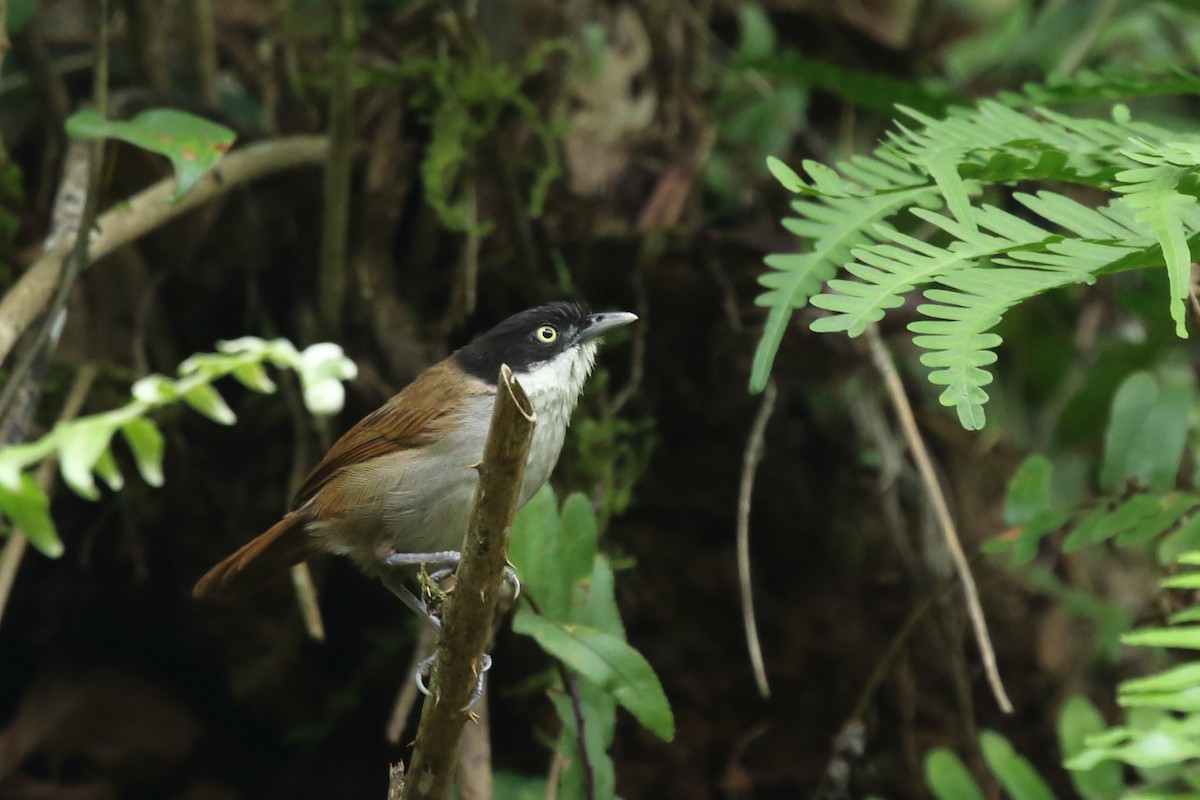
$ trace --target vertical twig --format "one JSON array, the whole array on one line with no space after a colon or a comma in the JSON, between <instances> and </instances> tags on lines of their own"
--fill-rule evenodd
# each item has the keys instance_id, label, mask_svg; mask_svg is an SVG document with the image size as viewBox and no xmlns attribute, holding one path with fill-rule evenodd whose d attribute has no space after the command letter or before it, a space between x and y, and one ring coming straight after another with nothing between
<instances>
[{"instance_id":1,"label":"vertical twig","mask_svg":"<svg viewBox=\"0 0 1200 800\"><path fill-rule=\"evenodd\" d=\"M1012 713L1013 708L998 671L995 655L970 565L960 543L954 522L931 459L916 422L912 408L892 358L879 334L877 325L867 326L866 337L875 367L882 376L936 516L940 530L962 585L968 611L990 687L999 706L1006 713Z\"/></svg>"},{"instance_id":2,"label":"vertical twig","mask_svg":"<svg viewBox=\"0 0 1200 800\"><path fill-rule=\"evenodd\" d=\"M770 698L770 690L760 644L756 616L754 611L749 542L749 528L751 505L755 475L763 454L766 426L773 412L776 398L776 389L773 381L769 381L766 386L760 407L752 425L744 453L739 493L737 521L737 554L739 581L741 593L743 620L749 654L760 695L764 698Z\"/></svg>"},{"instance_id":3,"label":"vertical twig","mask_svg":"<svg viewBox=\"0 0 1200 800\"><path fill-rule=\"evenodd\" d=\"M346 259L348 235L354 125L354 94L352 80L352 59L357 30L357 0L336 0L333 10L332 47L330 56L331 84L328 106L328 130L330 142L330 156L325 171L321 264L318 279L318 319L323 336L337 338L341 332L346 290Z\"/></svg>"},{"instance_id":4,"label":"vertical twig","mask_svg":"<svg viewBox=\"0 0 1200 800\"><path fill-rule=\"evenodd\" d=\"M497 384L496 400L467 531L452 601L445 615L431 681L432 696L424 703L411 763L406 780L405 800L445 800L449 796L461 733L468 718L467 706L477 683L478 671L498 600L512 520L516 513L526 460L536 418L529 400L507 366L502 366Z\"/></svg>"},{"instance_id":5,"label":"vertical twig","mask_svg":"<svg viewBox=\"0 0 1200 800\"><path fill-rule=\"evenodd\" d=\"M149 87L157 91L165 91L170 89L170 74L167 67L166 52L165 9L160 0L125 0L124 5L130 36L132 53L138 72Z\"/></svg>"},{"instance_id":6,"label":"vertical twig","mask_svg":"<svg viewBox=\"0 0 1200 800\"><path fill-rule=\"evenodd\" d=\"M65 259L63 273L41 327L34 336L29 348L15 366L0 396L0 420L10 420L14 406L13 401L23 386L35 359L50 356L56 343L52 340L61 329L67 301L76 280L87 264L92 224L96 217L97 199L103 143L99 141L72 151L68 150L63 179L55 204L52 229L45 246L46 251L54 250L73 236L75 241ZM96 63L93 82L93 101L100 115L107 117L108 52L108 0L99 0L96 44Z\"/></svg>"},{"instance_id":7,"label":"vertical twig","mask_svg":"<svg viewBox=\"0 0 1200 800\"><path fill-rule=\"evenodd\" d=\"M193 87L207 107L217 106L217 53L215 23L213 12L212 0L187 0L186 7L187 30L185 39L188 50Z\"/></svg>"}]
</instances>

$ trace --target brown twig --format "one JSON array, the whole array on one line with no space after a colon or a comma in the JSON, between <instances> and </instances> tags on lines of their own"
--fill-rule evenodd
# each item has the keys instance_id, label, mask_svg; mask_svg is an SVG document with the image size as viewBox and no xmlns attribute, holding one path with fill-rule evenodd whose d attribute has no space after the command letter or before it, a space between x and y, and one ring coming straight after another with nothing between
<instances>
[{"instance_id":1,"label":"brown twig","mask_svg":"<svg viewBox=\"0 0 1200 800\"><path fill-rule=\"evenodd\" d=\"M13 529L2 553L0 553L0 620L2 620L22 558L27 549L28 541L21 531ZM82 408L98 371L97 366L89 364L82 367L77 374L65 400L58 418L59 423L66 422L76 417ZM49 496L52 490L57 460L52 454L42 462L38 469L37 482L43 493Z\"/></svg>"},{"instance_id":2,"label":"brown twig","mask_svg":"<svg viewBox=\"0 0 1200 800\"><path fill-rule=\"evenodd\" d=\"M743 620L749 654L760 695L764 698L770 698L770 690L763 659L754 607L749 544L750 530L750 513L755 475L763 454L766 427L774 409L776 398L776 389L773 381L769 381L765 388L759 410L753 422L744 453L738 501L737 526L737 554L739 581L741 593Z\"/></svg>"},{"instance_id":3,"label":"brown twig","mask_svg":"<svg viewBox=\"0 0 1200 800\"><path fill-rule=\"evenodd\" d=\"M177 202L170 201L175 189L174 177L166 178L100 216L90 242L87 262L89 266L110 253L192 209L243 184L274 173L300 166L323 163L329 148L323 136L302 136L277 139L249 146L228 155L186 195ZM69 242L59 242L55 247L47 249L0 300L0 362L6 359L17 339L44 308L52 296L61 276Z\"/></svg>"},{"instance_id":4,"label":"brown twig","mask_svg":"<svg viewBox=\"0 0 1200 800\"><path fill-rule=\"evenodd\" d=\"M217 59L216 32L212 0L187 0L185 5L186 11L185 42L188 52L191 78L193 87L206 106L214 108L217 104Z\"/></svg>"},{"instance_id":5,"label":"brown twig","mask_svg":"<svg viewBox=\"0 0 1200 800\"><path fill-rule=\"evenodd\" d=\"M336 337L340 335L346 295L347 245L349 227L353 140L355 121L352 73L354 44L357 33L357 0L336 0L332 9L332 46L330 56L331 84L328 102L330 153L325 169L323 197L324 203L321 259L319 275L318 317L323 336Z\"/></svg>"},{"instance_id":6,"label":"brown twig","mask_svg":"<svg viewBox=\"0 0 1200 800\"><path fill-rule=\"evenodd\" d=\"M484 648L497 605L509 535L525 471L525 463L536 419L531 403L507 366L502 366L497 384L496 400L463 549L453 599L445 615L431 682L432 697L424 703L404 796L408 800L444 800L449 796L461 733L468 718L467 708L477 681Z\"/></svg>"},{"instance_id":7,"label":"brown twig","mask_svg":"<svg viewBox=\"0 0 1200 800\"><path fill-rule=\"evenodd\" d=\"M961 545L951 513L932 461L916 422L912 408L894 363L875 325L869 325L866 331L866 338L875 367L882 377L898 417L907 442L938 521L938 526L962 584L968 614L971 620L987 678L996 701L1004 713L1012 713L1013 707L1005 689L997 667L995 655L970 565Z\"/></svg>"}]
</instances>

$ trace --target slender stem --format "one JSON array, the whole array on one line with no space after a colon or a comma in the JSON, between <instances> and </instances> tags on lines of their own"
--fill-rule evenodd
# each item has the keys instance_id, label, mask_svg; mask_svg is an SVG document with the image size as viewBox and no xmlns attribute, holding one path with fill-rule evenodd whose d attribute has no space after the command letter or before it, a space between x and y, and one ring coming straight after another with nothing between
<instances>
[{"instance_id":1,"label":"slender stem","mask_svg":"<svg viewBox=\"0 0 1200 800\"><path fill-rule=\"evenodd\" d=\"M760 695L764 698L770 697L770 689L765 669L754 608L749 545L751 505L755 475L763 454L766 427L774 409L776 397L776 389L773 381L768 381L759 410L754 420L745 448L739 493L737 521L737 557L744 626L750 658Z\"/></svg>"},{"instance_id":2,"label":"slender stem","mask_svg":"<svg viewBox=\"0 0 1200 800\"><path fill-rule=\"evenodd\" d=\"M507 366L502 366L498 383L496 401L482 462L452 602L445 615L431 682L432 697L424 703L410 768L406 781L405 800L446 800L449 796L463 727L469 717L467 708L478 679L478 672L498 600L510 529L517 509L526 460L536 419L529 400Z\"/></svg>"},{"instance_id":3,"label":"slender stem","mask_svg":"<svg viewBox=\"0 0 1200 800\"><path fill-rule=\"evenodd\" d=\"M961 545L949 507L934 468L933 463L917 425L912 408L892 358L881 338L877 327L871 324L866 331L868 344L876 368L883 378L934 512L938 522L938 526L962 584L968 613L972 623L987 678L996 701L1004 713L1012 713L1013 707L1004 687L997 665L995 654L970 565Z\"/></svg>"},{"instance_id":4,"label":"slender stem","mask_svg":"<svg viewBox=\"0 0 1200 800\"><path fill-rule=\"evenodd\" d=\"M330 156L325 170L322 248L319 276L318 314L323 335L334 339L340 335L345 302L347 266L346 259L349 225L353 138L355 125L352 59L357 30L357 0L337 0L333 9L333 44L330 60L332 85L330 91L328 110L328 130L330 142Z\"/></svg>"},{"instance_id":5,"label":"slender stem","mask_svg":"<svg viewBox=\"0 0 1200 800\"><path fill-rule=\"evenodd\" d=\"M190 68L193 87L205 105L209 107L215 107L217 103L217 55L215 22L213 12L212 0L189 0L186 4L186 15L188 19L185 38L190 58Z\"/></svg>"}]
</instances>

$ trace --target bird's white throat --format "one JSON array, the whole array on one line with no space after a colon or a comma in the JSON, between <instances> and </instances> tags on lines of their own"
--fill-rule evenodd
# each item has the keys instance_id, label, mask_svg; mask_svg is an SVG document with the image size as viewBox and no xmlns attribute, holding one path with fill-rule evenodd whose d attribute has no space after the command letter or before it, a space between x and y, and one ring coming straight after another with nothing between
<instances>
[{"instance_id":1,"label":"bird's white throat","mask_svg":"<svg viewBox=\"0 0 1200 800\"><path fill-rule=\"evenodd\" d=\"M513 373L533 404L541 426L543 416L561 417L561 425L565 427L582 391L584 385L593 368L599 341L591 340L561 352L557 355L526 370Z\"/></svg>"}]
</instances>

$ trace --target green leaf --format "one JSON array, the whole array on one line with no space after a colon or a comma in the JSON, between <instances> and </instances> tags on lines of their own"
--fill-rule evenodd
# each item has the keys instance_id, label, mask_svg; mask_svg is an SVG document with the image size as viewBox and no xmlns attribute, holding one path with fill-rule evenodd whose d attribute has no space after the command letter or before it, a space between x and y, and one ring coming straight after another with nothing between
<instances>
[{"instance_id":1,"label":"green leaf","mask_svg":"<svg viewBox=\"0 0 1200 800\"><path fill-rule=\"evenodd\" d=\"M1103 731L1106 726L1102 716L1093 704L1083 695L1074 695L1067 700L1060 709L1058 721L1058 732L1059 744L1065 761L1084 751L1087 737ZM1087 770L1074 770L1070 772L1070 778L1077 791L1084 800L1115 800L1120 797L1125 787L1120 765L1113 761L1104 761Z\"/></svg>"},{"instance_id":2,"label":"green leaf","mask_svg":"<svg viewBox=\"0 0 1200 800\"><path fill-rule=\"evenodd\" d=\"M61 473L66 483L79 495L95 501L100 496L93 479L93 469L107 448L115 430L111 419L106 416L96 416L77 420L61 424L57 429L57 441Z\"/></svg>"},{"instance_id":3,"label":"green leaf","mask_svg":"<svg viewBox=\"0 0 1200 800\"><path fill-rule=\"evenodd\" d=\"M48 557L57 558L63 554L63 545L58 536L49 512L49 500L40 488L32 475L25 473L20 476L18 484L15 488L0 484L0 510L16 529L20 531L36 549Z\"/></svg>"},{"instance_id":4,"label":"green leaf","mask_svg":"<svg viewBox=\"0 0 1200 800\"><path fill-rule=\"evenodd\" d=\"M1130 645L1191 649L1200 649L1200 626L1177 626L1166 628L1146 628L1128 632L1121 637L1121 641Z\"/></svg>"},{"instance_id":5,"label":"green leaf","mask_svg":"<svg viewBox=\"0 0 1200 800\"><path fill-rule=\"evenodd\" d=\"M959 757L945 748L936 748L927 755L925 763L925 778L933 795L939 800L984 800L984 794Z\"/></svg>"},{"instance_id":6,"label":"green leaf","mask_svg":"<svg viewBox=\"0 0 1200 800\"><path fill-rule=\"evenodd\" d=\"M127 422L121 427L121 431L133 455L139 472L146 483L154 487L161 487L164 482L163 466L164 438L155 423L145 417L137 417Z\"/></svg>"},{"instance_id":7,"label":"green leaf","mask_svg":"<svg viewBox=\"0 0 1200 800\"><path fill-rule=\"evenodd\" d=\"M95 474L99 476L112 491L120 491L124 486L124 478L117 465L111 450L106 448L97 460L94 468Z\"/></svg>"},{"instance_id":8,"label":"green leaf","mask_svg":"<svg viewBox=\"0 0 1200 800\"><path fill-rule=\"evenodd\" d=\"M1013 800L1055 800L1054 796L1045 782L1027 760L1016 753L1007 739L994 731L982 731L979 738L983 757L989 768L1000 784Z\"/></svg>"},{"instance_id":9,"label":"green leaf","mask_svg":"<svg viewBox=\"0 0 1200 800\"><path fill-rule=\"evenodd\" d=\"M1195 514L1181 525L1178 529L1169 534L1158 544L1158 558L1159 564L1165 566L1176 562L1182 555L1200 548L1200 514Z\"/></svg>"},{"instance_id":10,"label":"green leaf","mask_svg":"<svg viewBox=\"0 0 1200 800\"><path fill-rule=\"evenodd\" d=\"M1050 494L1050 483L1052 475L1052 464L1045 455L1035 454L1025 459L1009 481L1004 508L1004 521L1010 525L1025 525L1047 510Z\"/></svg>"},{"instance_id":11,"label":"green leaf","mask_svg":"<svg viewBox=\"0 0 1200 800\"><path fill-rule=\"evenodd\" d=\"M175 174L177 187L172 199L177 200L189 191L195 184L231 147L237 134L226 127L189 113L172 109L151 109L140 113L127 122L106 119L95 110L85 110L74 113L66 122L66 132L73 139L84 141L114 138L170 158Z\"/></svg>"},{"instance_id":12,"label":"green leaf","mask_svg":"<svg viewBox=\"0 0 1200 800\"><path fill-rule=\"evenodd\" d=\"M768 156L765 161L769 171L782 186L789 191L796 192L808 186L794 170L778 158L774 156Z\"/></svg>"},{"instance_id":13,"label":"green leaf","mask_svg":"<svg viewBox=\"0 0 1200 800\"><path fill-rule=\"evenodd\" d=\"M1195 389L1189 377L1176 377L1161 383L1148 373L1138 372L1125 379L1114 396L1105 439L1105 447L1100 478L1101 487L1109 491L1121 491L1129 478L1146 487L1164 490L1173 486L1186 441L1185 433L1191 408L1195 400Z\"/></svg>"},{"instance_id":14,"label":"green leaf","mask_svg":"<svg viewBox=\"0 0 1200 800\"><path fill-rule=\"evenodd\" d=\"M662 687L649 664L639 653L618 637L592 628L578 625L560 625L522 608L513 621L513 631L533 637L541 647L568 667L607 692L645 727L665 741L671 741L674 736L674 719Z\"/></svg>"},{"instance_id":15,"label":"green leaf","mask_svg":"<svg viewBox=\"0 0 1200 800\"><path fill-rule=\"evenodd\" d=\"M276 385L270 378L260 362L251 362L240 365L234 369L233 375L238 381L251 390L266 394L273 393L276 389Z\"/></svg>"},{"instance_id":16,"label":"green leaf","mask_svg":"<svg viewBox=\"0 0 1200 800\"><path fill-rule=\"evenodd\" d=\"M1014 567L1026 565L1037 555L1039 543L1047 534L1059 529L1071 521L1074 516L1072 512L1046 512L1040 514L1025 525L1012 545L1011 562Z\"/></svg>"},{"instance_id":17,"label":"green leaf","mask_svg":"<svg viewBox=\"0 0 1200 800\"><path fill-rule=\"evenodd\" d=\"M747 61L766 60L772 56L776 48L776 38L774 29L767 14L758 3L744 2L738 5L737 12L740 32L737 47L738 55Z\"/></svg>"},{"instance_id":18,"label":"green leaf","mask_svg":"<svg viewBox=\"0 0 1200 800\"><path fill-rule=\"evenodd\" d=\"M183 396L184 401L195 410L212 420L223 425L233 425L236 421L236 416L215 388L208 384L201 384L186 391Z\"/></svg>"}]
</instances>

